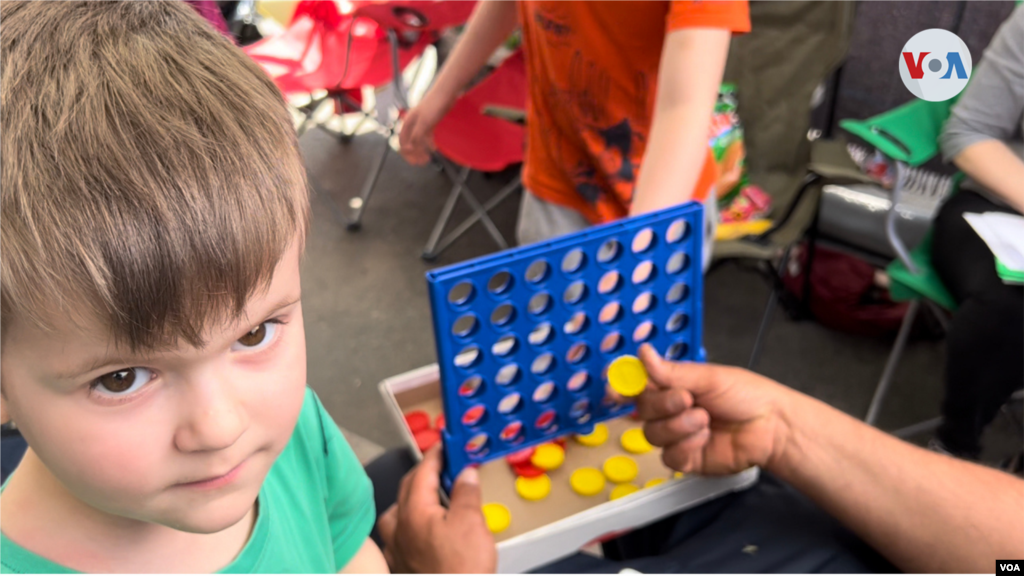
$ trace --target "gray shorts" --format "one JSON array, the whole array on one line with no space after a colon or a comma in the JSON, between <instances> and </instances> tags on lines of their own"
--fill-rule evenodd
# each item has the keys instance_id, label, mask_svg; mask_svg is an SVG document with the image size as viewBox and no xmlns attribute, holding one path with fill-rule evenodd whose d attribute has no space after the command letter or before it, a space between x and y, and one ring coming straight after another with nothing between
<instances>
[{"instance_id":1,"label":"gray shorts","mask_svg":"<svg viewBox=\"0 0 1024 576\"><path fill-rule=\"evenodd\" d=\"M573 209L549 202L534 195L531 191L524 189L521 204L516 234L519 245L523 246L548 240L568 234L580 231L590 226L589 221L581 214ZM710 262L718 216L717 212L716 195L713 190L708 194L708 198L704 203L705 211L703 268L706 272Z\"/></svg>"}]
</instances>

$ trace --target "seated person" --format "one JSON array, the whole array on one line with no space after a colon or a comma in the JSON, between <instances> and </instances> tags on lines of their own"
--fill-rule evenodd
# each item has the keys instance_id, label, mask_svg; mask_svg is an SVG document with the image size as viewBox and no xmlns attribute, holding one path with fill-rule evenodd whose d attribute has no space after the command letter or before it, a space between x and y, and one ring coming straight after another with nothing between
<instances>
[{"instance_id":1,"label":"seated person","mask_svg":"<svg viewBox=\"0 0 1024 576\"><path fill-rule=\"evenodd\" d=\"M668 534L652 552L657 555L615 561L579 555L543 568L541 572L615 572L628 567L644 572L879 571L934 572L994 572L995 559L1024 558L1024 481L1007 473L917 447L878 430L822 402L743 369L706 364L674 363L661 359L649 345L643 345L640 355L650 375L647 387L636 402L646 438L662 449L662 460L674 470L707 475L731 474L759 465L764 475L760 485L653 525ZM394 570L424 572L489 572L496 568L496 550L481 513L480 491L475 470L469 468L457 478L448 512L440 505L437 494L440 457L434 451L403 480L395 503L377 521L386 556ZM838 532L805 504L808 498L889 561L891 565L872 560L873 552ZM762 543L755 554L743 553L745 535L747 544ZM715 516L732 515L730 525L716 524ZM646 527L638 540L649 539Z\"/></svg>"},{"instance_id":2,"label":"seated person","mask_svg":"<svg viewBox=\"0 0 1024 576\"><path fill-rule=\"evenodd\" d=\"M2 407L28 441L29 450L2 488L0 571L13 573L98 572L383 572L388 567L369 537L375 517L369 480L340 432L307 385L299 267L309 215L305 173L288 110L273 83L245 55L182 2L2 2L0 52L2 134L0 291Z\"/></svg>"},{"instance_id":3,"label":"seated person","mask_svg":"<svg viewBox=\"0 0 1024 576\"><path fill-rule=\"evenodd\" d=\"M964 213L1003 212L1020 215L1024 209L1024 142L1021 135L1024 122L1024 7L1018 6L997 32L945 126L941 139L944 158L953 162L967 175L958 192L945 202L935 219L932 257L939 276L958 304L947 338L946 392L942 407L944 421L932 446L966 458L979 458L981 434L1013 392L1024 388L1024 363L1020 362L1024 343L1024 287L1004 284L997 274L992 252L963 217Z\"/></svg>"}]
</instances>

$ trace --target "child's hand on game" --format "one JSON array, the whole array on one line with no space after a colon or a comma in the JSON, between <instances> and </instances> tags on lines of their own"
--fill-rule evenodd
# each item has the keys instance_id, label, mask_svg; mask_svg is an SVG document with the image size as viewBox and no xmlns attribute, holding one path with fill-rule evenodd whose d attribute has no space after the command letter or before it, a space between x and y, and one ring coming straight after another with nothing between
<instances>
[{"instance_id":1,"label":"child's hand on game","mask_svg":"<svg viewBox=\"0 0 1024 576\"><path fill-rule=\"evenodd\" d=\"M440 502L439 493L442 464L440 449L435 447L426 453L423 461L403 478L399 491L398 501L381 516L378 523L378 530L384 542L384 554L393 572L410 573L495 573L497 564L497 551L493 537L486 525L483 515L478 473L474 468L466 468L457 479L452 490L450 507L446 510Z\"/></svg>"},{"instance_id":2,"label":"child's hand on game","mask_svg":"<svg viewBox=\"0 0 1024 576\"><path fill-rule=\"evenodd\" d=\"M713 475L737 473L752 466L770 467L773 460L781 454L787 434L781 407L789 396L789 390L776 382L742 369L711 364L666 361L649 345L644 345L638 353L650 377L645 391L637 397L637 414L644 422L644 434L652 444L663 448L662 459L667 466L679 471Z\"/></svg>"}]
</instances>

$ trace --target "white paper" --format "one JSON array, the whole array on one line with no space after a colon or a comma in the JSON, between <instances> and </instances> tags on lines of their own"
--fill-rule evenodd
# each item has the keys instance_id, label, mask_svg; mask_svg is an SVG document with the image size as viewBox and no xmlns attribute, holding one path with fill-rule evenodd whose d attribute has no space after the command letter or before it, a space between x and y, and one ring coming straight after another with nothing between
<instances>
[{"instance_id":1,"label":"white paper","mask_svg":"<svg viewBox=\"0 0 1024 576\"><path fill-rule=\"evenodd\" d=\"M998 260L1011 270L1024 271L1024 216L998 212L987 212L983 214L971 213L964 213L964 218L985 242Z\"/></svg>"}]
</instances>

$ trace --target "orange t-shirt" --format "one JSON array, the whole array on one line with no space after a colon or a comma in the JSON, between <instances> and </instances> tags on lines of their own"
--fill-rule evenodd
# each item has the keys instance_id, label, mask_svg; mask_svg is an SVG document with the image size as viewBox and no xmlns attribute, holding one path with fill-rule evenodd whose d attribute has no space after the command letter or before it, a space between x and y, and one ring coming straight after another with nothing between
<instances>
[{"instance_id":1,"label":"orange t-shirt","mask_svg":"<svg viewBox=\"0 0 1024 576\"><path fill-rule=\"evenodd\" d=\"M714 27L742 33L750 29L747 1L692 0L688 1L519 1L529 85L526 155L523 172L524 186L542 199L577 210L595 224L627 216L639 167L643 156L654 109L658 67L666 33L688 27ZM693 196L701 201L718 176L710 148Z\"/></svg>"}]
</instances>

